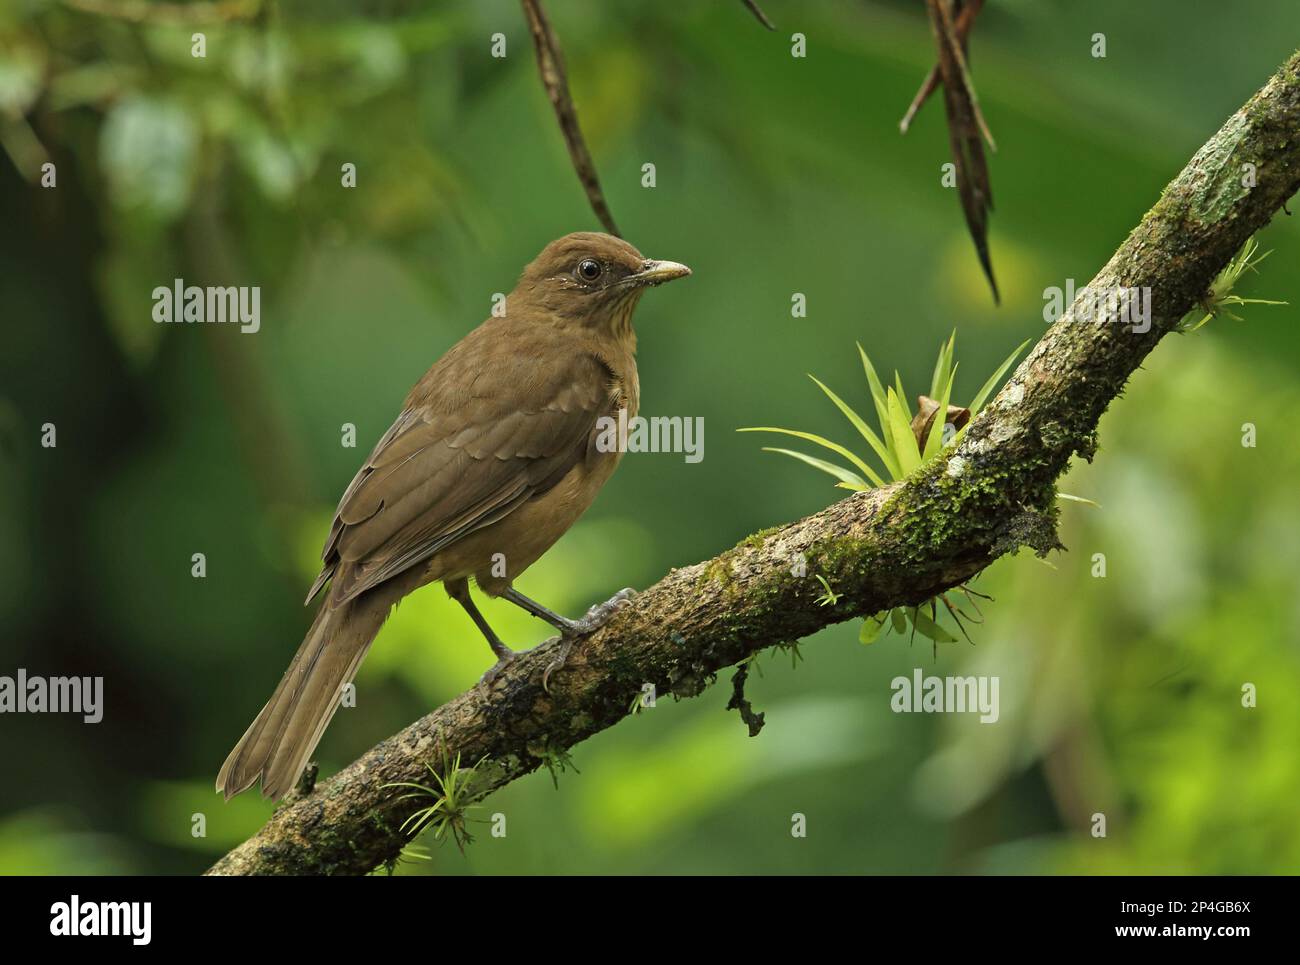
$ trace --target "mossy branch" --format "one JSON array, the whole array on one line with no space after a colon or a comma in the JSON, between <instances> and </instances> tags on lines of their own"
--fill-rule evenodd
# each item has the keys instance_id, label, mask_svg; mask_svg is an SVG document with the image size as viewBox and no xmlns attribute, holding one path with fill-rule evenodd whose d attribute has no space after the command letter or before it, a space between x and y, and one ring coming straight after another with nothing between
<instances>
[{"instance_id":1,"label":"mossy branch","mask_svg":"<svg viewBox=\"0 0 1300 965\"><path fill-rule=\"evenodd\" d=\"M471 689L382 743L308 795L283 806L259 832L217 862L210 874L362 874L393 860L408 841L401 828L418 803L402 800L384 785L427 779L426 763L455 759L479 761L473 786L479 797L544 765L548 759L625 718L644 683L653 683L659 696L692 697L713 682L717 673L767 647L807 636L831 624L923 601L972 577L999 556L1025 545L1043 553L1056 545L1053 496L1056 481L1075 453L1091 460L1099 418L1149 352L1205 294L1218 272L1300 187L1300 55L1295 56L1201 148L1089 286L1092 291L1150 287L1152 311L1150 330L1078 319L1079 302L1044 335L991 404L979 415L958 447L899 484L851 496L810 517L763 533L708 561L671 571L600 630L578 642L546 692L541 677L555 650L546 645L512 663L488 689ZM824 576L839 594L832 605L817 604L823 590L813 574ZM793 576L802 555L807 576Z\"/></svg>"}]
</instances>

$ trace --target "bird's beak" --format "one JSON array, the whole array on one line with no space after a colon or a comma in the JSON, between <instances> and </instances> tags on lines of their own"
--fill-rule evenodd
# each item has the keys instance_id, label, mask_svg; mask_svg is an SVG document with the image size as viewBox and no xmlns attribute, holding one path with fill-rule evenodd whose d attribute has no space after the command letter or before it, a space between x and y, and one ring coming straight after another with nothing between
<instances>
[{"instance_id":1,"label":"bird's beak","mask_svg":"<svg viewBox=\"0 0 1300 965\"><path fill-rule=\"evenodd\" d=\"M626 283L636 286L655 286L665 282L691 275L691 269L683 264L670 261L655 261L651 260L644 263L642 270L625 278Z\"/></svg>"}]
</instances>

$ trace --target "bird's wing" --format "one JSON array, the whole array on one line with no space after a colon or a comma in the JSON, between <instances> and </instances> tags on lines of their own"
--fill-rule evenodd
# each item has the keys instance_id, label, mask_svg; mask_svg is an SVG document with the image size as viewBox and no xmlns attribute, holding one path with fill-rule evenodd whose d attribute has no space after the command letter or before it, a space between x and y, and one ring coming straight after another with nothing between
<instances>
[{"instance_id":1,"label":"bird's wing","mask_svg":"<svg viewBox=\"0 0 1300 965\"><path fill-rule=\"evenodd\" d=\"M560 365L501 365L459 378L460 386L437 387L442 362L425 378L433 385L422 402L414 392L407 406L365 462L341 499L322 555L324 566L307 598L309 602L332 577L330 605L338 606L473 532L503 518L526 501L550 488L589 454L599 416L612 414L616 388L611 370L595 355L574 353Z\"/></svg>"}]
</instances>

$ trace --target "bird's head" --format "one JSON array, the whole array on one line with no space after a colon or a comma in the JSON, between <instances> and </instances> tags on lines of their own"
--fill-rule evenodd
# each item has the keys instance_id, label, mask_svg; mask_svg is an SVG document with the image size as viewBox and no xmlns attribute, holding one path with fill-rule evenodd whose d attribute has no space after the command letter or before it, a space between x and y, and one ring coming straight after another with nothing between
<instances>
[{"instance_id":1,"label":"bird's head","mask_svg":"<svg viewBox=\"0 0 1300 965\"><path fill-rule=\"evenodd\" d=\"M680 263L648 259L629 243L608 234L579 231L552 242L525 268L515 289L508 300L508 312L520 306L539 309L562 324L575 324L620 335L630 331L630 316L642 293L649 287L690 275L690 269Z\"/></svg>"}]
</instances>

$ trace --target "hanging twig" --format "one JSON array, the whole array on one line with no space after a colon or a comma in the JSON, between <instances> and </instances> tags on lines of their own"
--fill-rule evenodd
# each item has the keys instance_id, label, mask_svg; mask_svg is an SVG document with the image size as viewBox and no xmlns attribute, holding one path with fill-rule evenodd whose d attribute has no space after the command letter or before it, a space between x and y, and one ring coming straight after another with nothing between
<instances>
[{"instance_id":1,"label":"hanging twig","mask_svg":"<svg viewBox=\"0 0 1300 965\"><path fill-rule=\"evenodd\" d=\"M984 120L975 88L971 79L965 53L965 45L959 37L952 16L952 4L962 5L963 0L938 0L937 7L945 39L958 68L962 88L981 133L991 149L996 151L996 144Z\"/></svg>"},{"instance_id":2,"label":"hanging twig","mask_svg":"<svg viewBox=\"0 0 1300 965\"><path fill-rule=\"evenodd\" d=\"M594 212L609 233L619 237L619 232L604 196L594 164L583 137L570 91L558 41L542 7L541 0L522 0L522 4L533 38L540 75L547 94L553 106L574 167Z\"/></svg>"},{"instance_id":3,"label":"hanging twig","mask_svg":"<svg viewBox=\"0 0 1300 965\"><path fill-rule=\"evenodd\" d=\"M746 698L745 687L750 665L750 661L745 661L738 664L736 672L733 676L733 694L727 705L728 710L734 709L738 711L743 721L747 726L750 738L757 736L763 728L765 721L765 713L754 711L751 702Z\"/></svg>"},{"instance_id":4,"label":"hanging twig","mask_svg":"<svg viewBox=\"0 0 1300 965\"><path fill-rule=\"evenodd\" d=\"M940 80L940 70L937 63L930 70L900 123L900 133L906 133L919 110L938 87ZM967 49L968 38L975 19L983 6L984 0L969 0L959 10L955 25L955 33L963 51Z\"/></svg>"},{"instance_id":5,"label":"hanging twig","mask_svg":"<svg viewBox=\"0 0 1300 965\"><path fill-rule=\"evenodd\" d=\"M741 0L744 4L753 14L763 26L770 30L776 30L775 26L760 7L755 0Z\"/></svg>"},{"instance_id":6,"label":"hanging twig","mask_svg":"<svg viewBox=\"0 0 1300 965\"><path fill-rule=\"evenodd\" d=\"M938 50L940 79L943 87L951 150L959 195L966 221L982 267L991 287L995 303L1000 301L987 244L988 215L993 205L989 176L980 133L987 133L965 69L965 61L950 15L950 0L925 0Z\"/></svg>"}]
</instances>

